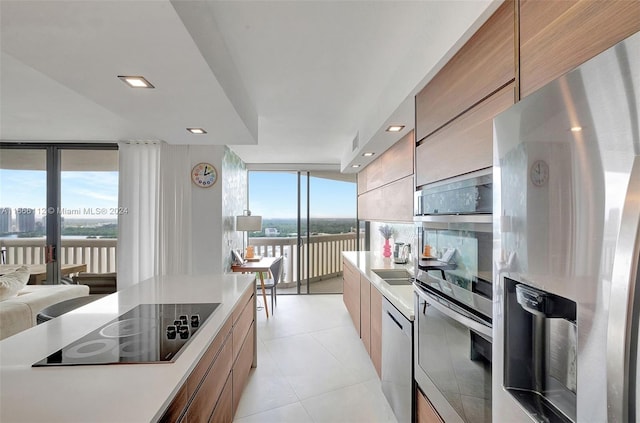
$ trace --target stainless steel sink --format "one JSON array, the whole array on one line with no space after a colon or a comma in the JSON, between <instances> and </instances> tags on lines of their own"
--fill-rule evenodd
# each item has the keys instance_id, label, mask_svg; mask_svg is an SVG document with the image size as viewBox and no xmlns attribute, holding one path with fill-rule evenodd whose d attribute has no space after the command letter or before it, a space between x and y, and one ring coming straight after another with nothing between
<instances>
[{"instance_id":1,"label":"stainless steel sink","mask_svg":"<svg viewBox=\"0 0 640 423\"><path fill-rule=\"evenodd\" d=\"M407 270L403 269L372 269L372 272L379 276L383 280L390 285L411 285L413 278L411 274Z\"/></svg>"}]
</instances>

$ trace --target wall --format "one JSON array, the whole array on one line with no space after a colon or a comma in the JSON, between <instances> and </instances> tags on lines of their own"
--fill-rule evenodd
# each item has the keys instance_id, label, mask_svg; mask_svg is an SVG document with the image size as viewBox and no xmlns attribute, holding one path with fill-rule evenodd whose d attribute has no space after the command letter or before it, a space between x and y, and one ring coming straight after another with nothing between
<instances>
[{"instance_id":1,"label":"wall","mask_svg":"<svg viewBox=\"0 0 640 423\"><path fill-rule=\"evenodd\" d=\"M190 146L191 167L201 162L208 162L214 165L218 173L218 181L212 188L202 188L192 185L192 264L193 274L204 274L221 273L230 271L230 248L241 248L242 242L242 233L235 231L235 216L242 214L243 209L247 209L247 173L245 165L238 156L225 146Z\"/></svg>"},{"instance_id":2,"label":"wall","mask_svg":"<svg viewBox=\"0 0 640 423\"><path fill-rule=\"evenodd\" d=\"M241 249L243 244L243 233L235 230L235 216L242 215L243 210L248 208L247 200L248 196L247 188L248 184L247 170L244 162L231 150L226 146L222 163L222 183L223 181L222 191L222 270L229 273L231 264L230 249Z\"/></svg>"}]
</instances>

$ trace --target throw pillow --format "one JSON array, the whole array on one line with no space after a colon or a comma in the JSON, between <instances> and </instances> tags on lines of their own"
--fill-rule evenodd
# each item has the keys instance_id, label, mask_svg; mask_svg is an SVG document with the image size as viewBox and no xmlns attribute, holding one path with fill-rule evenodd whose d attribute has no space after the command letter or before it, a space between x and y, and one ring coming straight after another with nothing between
<instances>
[{"instance_id":1,"label":"throw pillow","mask_svg":"<svg viewBox=\"0 0 640 423\"><path fill-rule=\"evenodd\" d=\"M16 296L18 292L26 286L30 276L28 268L26 266L22 266L14 271L1 276L0 277L0 301L3 301L9 298Z\"/></svg>"}]
</instances>

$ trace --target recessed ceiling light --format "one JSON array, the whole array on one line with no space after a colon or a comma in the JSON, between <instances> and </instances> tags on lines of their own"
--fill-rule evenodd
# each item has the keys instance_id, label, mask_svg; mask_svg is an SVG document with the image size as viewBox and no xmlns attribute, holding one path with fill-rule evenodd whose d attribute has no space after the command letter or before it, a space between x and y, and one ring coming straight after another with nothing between
<instances>
[{"instance_id":1,"label":"recessed ceiling light","mask_svg":"<svg viewBox=\"0 0 640 423\"><path fill-rule=\"evenodd\" d=\"M119 80L120 79L128 85L133 88L156 88L142 76L118 76Z\"/></svg>"},{"instance_id":2,"label":"recessed ceiling light","mask_svg":"<svg viewBox=\"0 0 640 423\"><path fill-rule=\"evenodd\" d=\"M582 131L582 127L578 126L575 126L570 128L570 130L573 132L578 132Z\"/></svg>"},{"instance_id":3,"label":"recessed ceiling light","mask_svg":"<svg viewBox=\"0 0 640 423\"><path fill-rule=\"evenodd\" d=\"M187 128L188 131L194 134L205 134L207 133L204 129L200 128Z\"/></svg>"},{"instance_id":4,"label":"recessed ceiling light","mask_svg":"<svg viewBox=\"0 0 640 423\"><path fill-rule=\"evenodd\" d=\"M362 165L356 164L355 164L350 167L354 168L358 168Z\"/></svg>"},{"instance_id":5,"label":"recessed ceiling light","mask_svg":"<svg viewBox=\"0 0 640 423\"><path fill-rule=\"evenodd\" d=\"M405 126L403 125L391 125L385 130L388 132L399 132L403 130Z\"/></svg>"},{"instance_id":6,"label":"recessed ceiling light","mask_svg":"<svg viewBox=\"0 0 640 423\"><path fill-rule=\"evenodd\" d=\"M376 154L373 152L365 152L367 153L363 153L362 156L365 157L370 157Z\"/></svg>"}]
</instances>

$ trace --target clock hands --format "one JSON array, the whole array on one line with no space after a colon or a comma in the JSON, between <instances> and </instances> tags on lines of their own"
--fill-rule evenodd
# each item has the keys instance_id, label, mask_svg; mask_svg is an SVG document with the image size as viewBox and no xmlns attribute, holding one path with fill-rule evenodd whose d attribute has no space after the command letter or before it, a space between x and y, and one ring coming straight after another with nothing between
<instances>
[{"instance_id":1,"label":"clock hands","mask_svg":"<svg viewBox=\"0 0 640 423\"><path fill-rule=\"evenodd\" d=\"M208 167L206 166L205 166L204 171L204 176L206 176L210 174L212 173L208 171Z\"/></svg>"}]
</instances>

